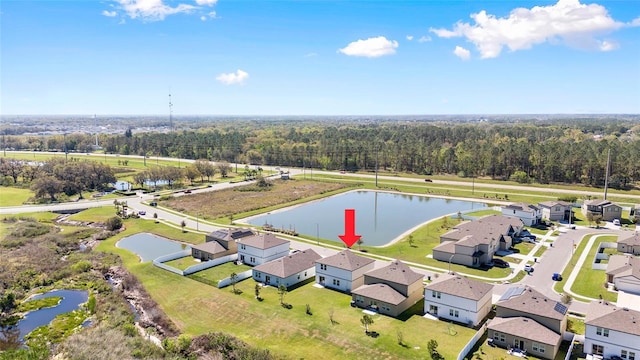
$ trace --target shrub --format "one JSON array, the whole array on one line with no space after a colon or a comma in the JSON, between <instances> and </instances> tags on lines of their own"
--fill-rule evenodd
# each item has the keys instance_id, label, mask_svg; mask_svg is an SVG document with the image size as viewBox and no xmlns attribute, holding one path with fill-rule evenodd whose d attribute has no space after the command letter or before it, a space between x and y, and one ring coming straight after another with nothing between
<instances>
[{"instance_id":1,"label":"shrub","mask_svg":"<svg viewBox=\"0 0 640 360\"><path fill-rule=\"evenodd\" d=\"M122 226L122 220L119 216L115 216L108 219L105 224L107 229L110 231L114 231L120 229Z\"/></svg>"}]
</instances>

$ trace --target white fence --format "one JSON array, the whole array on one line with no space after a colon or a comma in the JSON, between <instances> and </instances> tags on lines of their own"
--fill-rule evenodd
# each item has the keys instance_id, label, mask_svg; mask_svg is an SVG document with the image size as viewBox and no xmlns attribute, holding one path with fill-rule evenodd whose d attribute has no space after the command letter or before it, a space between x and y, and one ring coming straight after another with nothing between
<instances>
[{"instance_id":1,"label":"white fence","mask_svg":"<svg viewBox=\"0 0 640 360\"><path fill-rule=\"evenodd\" d=\"M488 320L476 333L469 341L465 346L460 352L457 358L457 360L463 360L465 357L471 350L487 330L487 327L488 323L492 320Z\"/></svg>"},{"instance_id":2,"label":"white fence","mask_svg":"<svg viewBox=\"0 0 640 360\"><path fill-rule=\"evenodd\" d=\"M193 265L189 267L183 271L184 275L188 275L196 272L216 266L227 262L236 261L239 255L235 254L232 254L230 255L215 259L206 261L199 264Z\"/></svg>"},{"instance_id":3,"label":"white fence","mask_svg":"<svg viewBox=\"0 0 640 360\"><path fill-rule=\"evenodd\" d=\"M236 282L238 282L246 279L252 277L252 271L251 269L240 273L237 273L237 277ZM218 282L218 288L222 288L230 285L231 283L231 279L232 278L228 277L224 279L223 279Z\"/></svg>"},{"instance_id":4,"label":"white fence","mask_svg":"<svg viewBox=\"0 0 640 360\"><path fill-rule=\"evenodd\" d=\"M592 269L597 270L606 270L608 263L601 263L597 260L609 260L609 255L602 252L602 249L609 248L617 248L617 243L609 242L602 242L599 246L592 263Z\"/></svg>"},{"instance_id":5,"label":"white fence","mask_svg":"<svg viewBox=\"0 0 640 360\"><path fill-rule=\"evenodd\" d=\"M571 357L573 350L574 346L576 342L575 340L576 336L575 334L569 332L565 332L565 335L569 334L571 335L571 338L569 339L571 342L566 355L565 358L565 360L569 360ZM563 336L563 340L569 340L565 337L567 336Z\"/></svg>"},{"instance_id":6,"label":"white fence","mask_svg":"<svg viewBox=\"0 0 640 360\"><path fill-rule=\"evenodd\" d=\"M153 260L153 264L158 267L171 272L175 273L179 275L184 276L184 272L181 270L170 266L163 263L165 262L181 258L187 256L191 255L191 249L178 252L166 255L161 256Z\"/></svg>"}]
</instances>

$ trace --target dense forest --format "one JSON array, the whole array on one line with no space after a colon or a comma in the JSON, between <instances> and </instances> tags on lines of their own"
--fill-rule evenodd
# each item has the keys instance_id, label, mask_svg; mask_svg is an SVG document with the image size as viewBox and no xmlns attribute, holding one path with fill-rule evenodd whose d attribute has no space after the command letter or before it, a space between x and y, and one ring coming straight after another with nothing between
<instances>
[{"instance_id":1,"label":"dense forest","mask_svg":"<svg viewBox=\"0 0 640 360\"><path fill-rule=\"evenodd\" d=\"M272 121L244 120L186 123L177 125L177 130L160 132L135 132L132 126L121 134L100 135L100 143L108 153L163 156L265 165L308 167L331 170L364 171L382 170L426 175L437 174L452 174L464 177L487 177L521 182L558 183L578 183L591 186L603 186L605 177L607 158L610 151L611 167L610 187L627 188L640 180L640 122L635 120L597 119L557 119L516 122L494 121L459 122L390 121L322 121L318 120L298 121L292 120ZM6 136L5 146L15 149L42 150L92 151L94 137L89 134L68 134L44 137L19 135Z\"/></svg>"}]
</instances>

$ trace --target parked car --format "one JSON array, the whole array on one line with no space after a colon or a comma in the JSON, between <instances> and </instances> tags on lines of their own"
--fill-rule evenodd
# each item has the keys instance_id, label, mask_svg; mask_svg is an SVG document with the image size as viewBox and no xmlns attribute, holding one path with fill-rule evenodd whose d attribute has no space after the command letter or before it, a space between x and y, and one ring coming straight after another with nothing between
<instances>
[{"instance_id":1,"label":"parked car","mask_svg":"<svg viewBox=\"0 0 640 360\"><path fill-rule=\"evenodd\" d=\"M428 179L424 179L425 182L432 182L432 180L427 178Z\"/></svg>"},{"instance_id":2,"label":"parked car","mask_svg":"<svg viewBox=\"0 0 640 360\"><path fill-rule=\"evenodd\" d=\"M183 191L185 192L183 193L187 194L191 194L192 192L192 191L188 189Z\"/></svg>"},{"instance_id":3,"label":"parked car","mask_svg":"<svg viewBox=\"0 0 640 360\"><path fill-rule=\"evenodd\" d=\"M530 265L526 265L525 264L524 271L528 273L532 273L534 272L534 268Z\"/></svg>"},{"instance_id":4,"label":"parked car","mask_svg":"<svg viewBox=\"0 0 640 360\"><path fill-rule=\"evenodd\" d=\"M153 201L155 202L151 202L150 205L151 206L156 207L157 206L157 202Z\"/></svg>"},{"instance_id":5,"label":"parked car","mask_svg":"<svg viewBox=\"0 0 640 360\"><path fill-rule=\"evenodd\" d=\"M138 214L141 215L146 215L146 211L139 211Z\"/></svg>"},{"instance_id":6,"label":"parked car","mask_svg":"<svg viewBox=\"0 0 640 360\"><path fill-rule=\"evenodd\" d=\"M494 266L501 268L506 268L510 267L509 263L501 259L497 259L495 258L491 261L493 261Z\"/></svg>"},{"instance_id":7,"label":"parked car","mask_svg":"<svg viewBox=\"0 0 640 360\"><path fill-rule=\"evenodd\" d=\"M613 225L620 226L621 224L619 219L614 219L613 221Z\"/></svg>"},{"instance_id":8,"label":"parked car","mask_svg":"<svg viewBox=\"0 0 640 360\"><path fill-rule=\"evenodd\" d=\"M554 273L552 276L552 280L557 281L562 281L562 275L558 273Z\"/></svg>"}]
</instances>

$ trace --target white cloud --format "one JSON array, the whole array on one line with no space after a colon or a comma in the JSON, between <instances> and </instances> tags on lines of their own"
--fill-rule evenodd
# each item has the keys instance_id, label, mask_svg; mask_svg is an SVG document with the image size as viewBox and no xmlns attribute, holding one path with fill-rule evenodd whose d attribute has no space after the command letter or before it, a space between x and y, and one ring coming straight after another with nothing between
<instances>
[{"instance_id":1,"label":"white cloud","mask_svg":"<svg viewBox=\"0 0 640 360\"><path fill-rule=\"evenodd\" d=\"M418 42L422 43L427 42L429 42L433 39L429 36L421 36L418 40Z\"/></svg>"},{"instance_id":2,"label":"white cloud","mask_svg":"<svg viewBox=\"0 0 640 360\"><path fill-rule=\"evenodd\" d=\"M431 32L442 38L463 37L474 44L480 52L482 58L493 58L499 56L504 46L508 47L512 51L528 49L537 44L560 40L567 44L578 47L599 50L604 50L601 41L597 40L596 36L612 32L626 25L614 20L603 6L596 4L581 4L579 0L559 0L555 5L545 6L536 6L530 9L524 8L517 8L511 11L508 17L498 17L487 13L483 10L470 16L473 20L474 24L458 21L451 30L445 29L430 29Z\"/></svg>"},{"instance_id":3,"label":"white cloud","mask_svg":"<svg viewBox=\"0 0 640 360\"><path fill-rule=\"evenodd\" d=\"M117 12L116 11L112 11L104 10L102 13L103 16L109 17L113 17L117 16Z\"/></svg>"},{"instance_id":4,"label":"white cloud","mask_svg":"<svg viewBox=\"0 0 640 360\"><path fill-rule=\"evenodd\" d=\"M615 50L615 49L619 48L619 44L613 41L609 41L605 40L600 43L599 49L604 52L609 51Z\"/></svg>"},{"instance_id":5,"label":"white cloud","mask_svg":"<svg viewBox=\"0 0 640 360\"><path fill-rule=\"evenodd\" d=\"M195 6L184 4L179 4L174 7L169 6L163 3L163 0L117 0L121 7L131 19L135 19L140 18L146 21L156 21L163 20L167 16L180 13L189 13L196 9Z\"/></svg>"},{"instance_id":6,"label":"white cloud","mask_svg":"<svg viewBox=\"0 0 640 360\"><path fill-rule=\"evenodd\" d=\"M318 56L318 54L314 52L310 52L312 53L308 53L304 55L305 58L314 57Z\"/></svg>"},{"instance_id":7,"label":"white cloud","mask_svg":"<svg viewBox=\"0 0 640 360\"><path fill-rule=\"evenodd\" d=\"M453 52L454 54L463 60L469 60L470 58L470 51L460 46L456 46L454 51Z\"/></svg>"},{"instance_id":8,"label":"white cloud","mask_svg":"<svg viewBox=\"0 0 640 360\"><path fill-rule=\"evenodd\" d=\"M220 82L227 85L239 84L243 84L249 77L248 73L240 69L239 69L234 73L223 73L218 75L215 79Z\"/></svg>"},{"instance_id":9,"label":"white cloud","mask_svg":"<svg viewBox=\"0 0 640 360\"><path fill-rule=\"evenodd\" d=\"M207 17L203 15L203 16L200 17L201 22L202 21L206 21L207 19Z\"/></svg>"},{"instance_id":10,"label":"white cloud","mask_svg":"<svg viewBox=\"0 0 640 360\"><path fill-rule=\"evenodd\" d=\"M629 23L629 26L633 27L637 27L640 26L640 17L638 17L636 18Z\"/></svg>"},{"instance_id":11,"label":"white cloud","mask_svg":"<svg viewBox=\"0 0 640 360\"><path fill-rule=\"evenodd\" d=\"M412 41L414 37L413 35L407 35L406 38L408 41Z\"/></svg>"},{"instance_id":12,"label":"white cloud","mask_svg":"<svg viewBox=\"0 0 640 360\"><path fill-rule=\"evenodd\" d=\"M398 46L398 42L394 40L389 40L382 36L371 38L364 40L358 40L349 44L344 48L337 50L345 55L352 56L377 57L394 54Z\"/></svg>"},{"instance_id":13,"label":"white cloud","mask_svg":"<svg viewBox=\"0 0 640 360\"><path fill-rule=\"evenodd\" d=\"M195 0L196 4L201 5L212 6L216 4L217 2L217 0Z\"/></svg>"}]
</instances>

